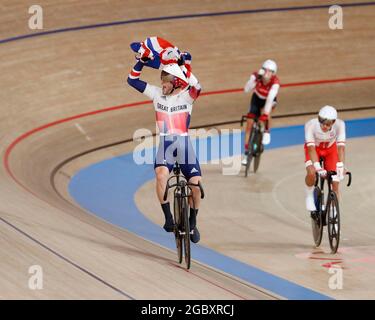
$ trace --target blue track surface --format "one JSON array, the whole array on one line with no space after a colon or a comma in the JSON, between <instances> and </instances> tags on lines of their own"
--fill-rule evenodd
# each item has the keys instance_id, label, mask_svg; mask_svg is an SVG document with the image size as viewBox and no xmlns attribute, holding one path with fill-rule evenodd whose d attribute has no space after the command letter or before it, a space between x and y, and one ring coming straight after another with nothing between
<instances>
[{"instance_id":1,"label":"blue track surface","mask_svg":"<svg viewBox=\"0 0 375 320\"><path fill-rule=\"evenodd\" d=\"M173 237L165 232L160 226L154 224L139 211L134 201L134 195L141 186L154 178L153 165L147 165L138 166L134 163L132 153L130 153L94 164L80 171L73 177L69 186L70 194L81 206L107 221L133 232L142 237L175 251L175 243ZM329 297L266 272L231 258L200 245L193 245L192 252L194 259L273 292L288 299L329 299ZM273 129L272 142L268 149L297 145L301 145L301 152L303 152L302 146L304 137L303 126L293 126ZM346 121L347 137L351 138L375 135L375 118ZM223 157L228 156L224 153Z\"/></svg>"}]
</instances>

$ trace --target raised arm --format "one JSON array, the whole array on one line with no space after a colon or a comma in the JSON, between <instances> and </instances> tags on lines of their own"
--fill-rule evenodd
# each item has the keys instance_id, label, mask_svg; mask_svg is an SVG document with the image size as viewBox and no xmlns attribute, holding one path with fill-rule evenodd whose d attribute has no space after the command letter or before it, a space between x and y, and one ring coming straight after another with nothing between
<instances>
[{"instance_id":1,"label":"raised arm","mask_svg":"<svg viewBox=\"0 0 375 320\"><path fill-rule=\"evenodd\" d=\"M189 80L189 96L192 101L196 100L200 94L201 90L201 86L197 78L192 74L191 73Z\"/></svg>"},{"instance_id":2,"label":"raised arm","mask_svg":"<svg viewBox=\"0 0 375 320\"><path fill-rule=\"evenodd\" d=\"M147 83L139 79L140 76L144 65L141 61L138 61L134 66L133 68L129 74L127 80L128 84L134 88L138 91L142 93L144 93L145 89L146 89Z\"/></svg>"},{"instance_id":3,"label":"raised arm","mask_svg":"<svg viewBox=\"0 0 375 320\"><path fill-rule=\"evenodd\" d=\"M252 74L246 84L245 83L244 92L246 92L247 93L254 89L256 85L256 76L253 74Z\"/></svg>"},{"instance_id":4,"label":"raised arm","mask_svg":"<svg viewBox=\"0 0 375 320\"><path fill-rule=\"evenodd\" d=\"M159 91L158 87L151 85L146 82L139 79L144 63L140 61L138 61L133 68L128 76L127 80L128 84L151 99L152 101L158 92Z\"/></svg>"}]
</instances>

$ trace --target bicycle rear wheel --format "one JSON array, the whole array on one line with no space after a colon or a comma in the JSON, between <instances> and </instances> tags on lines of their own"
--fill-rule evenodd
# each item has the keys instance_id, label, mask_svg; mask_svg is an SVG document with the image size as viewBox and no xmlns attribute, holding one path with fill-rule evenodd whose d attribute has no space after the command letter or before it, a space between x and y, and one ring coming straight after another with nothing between
<instances>
[{"instance_id":1,"label":"bicycle rear wheel","mask_svg":"<svg viewBox=\"0 0 375 320\"><path fill-rule=\"evenodd\" d=\"M249 145L248 143L249 148L247 156L247 161L245 169L245 177L249 176L248 175L249 170L253 156L254 150L253 145L255 138L256 133L255 130L257 129L253 128L251 133L250 136L249 141Z\"/></svg>"},{"instance_id":2,"label":"bicycle rear wheel","mask_svg":"<svg viewBox=\"0 0 375 320\"><path fill-rule=\"evenodd\" d=\"M261 156L260 152L259 154L257 154L254 158L254 173L256 173L259 167Z\"/></svg>"},{"instance_id":3,"label":"bicycle rear wheel","mask_svg":"<svg viewBox=\"0 0 375 320\"><path fill-rule=\"evenodd\" d=\"M190 239L190 232L189 213L189 209L187 204L187 200L186 198L182 198L182 209L181 214L182 212L182 216L183 223L182 221L183 231L183 239L185 256L185 260L186 268L190 269L191 264L191 260Z\"/></svg>"},{"instance_id":4,"label":"bicycle rear wheel","mask_svg":"<svg viewBox=\"0 0 375 320\"><path fill-rule=\"evenodd\" d=\"M178 261L181 265L183 256L182 251L182 237L180 233L181 227L181 215L182 211L181 204L182 206L181 197L181 193L176 191L175 193L174 200L174 219L176 226L174 233L175 235L176 246L177 250Z\"/></svg>"},{"instance_id":5,"label":"bicycle rear wheel","mask_svg":"<svg viewBox=\"0 0 375 320\"><path fill-rule=\"evenodd\" d=\"M314 192L314 197L317 210L317 211L313 213L311 218L312 226L312 230L314 242L316 247L319 247L321 243L322 239L323 231L322 210L321 209L322 199L322 195L321 191L319 187L315 187Z\"/></svg>"},{"instance_id":6,"label":"bicycle rear wheel","mask_svg":"<svg viewBox=\"0 0 375 320\"><path fill-rule=\"evenodd\" d=\"M331 249L331 253L334 254L337 252L339 246L340 238L340 215L338 199L336 193L332 190L329 195L327 206L327 221L328 233L329 241Z\"/></svg>"},{"instance_id":7,"label":"bicycle rear wheel","mask_svg":"<svg viewBox=\"0 0 375 320\"><path fill-rule=\"evenodd\" d=\"M257 135L257 139L255 140L257 148L258 149L254 150L255 155L254 156L254 173L256 173L259 167L260 162L261 158L262 150L263 146L262 145L262 134L260 133L258 134Z\"/></svg>"}]
</instances>

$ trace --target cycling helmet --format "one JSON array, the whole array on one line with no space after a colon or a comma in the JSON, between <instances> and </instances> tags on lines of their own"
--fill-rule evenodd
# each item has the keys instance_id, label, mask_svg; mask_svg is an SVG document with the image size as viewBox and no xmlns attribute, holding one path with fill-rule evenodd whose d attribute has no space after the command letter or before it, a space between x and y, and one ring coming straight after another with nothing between
<instances>
[{"instance_id":1,"label":"cycling helmet","mask_svg":"<svg viewBox=\"0 0 375 320\"><path fill-rule=\"evenodd\" d=\"M271 60L267 60L263 63L262 67L263 69L267 69L272 71L275 75L277 72L277 65L275 61Z\"/></svg>"},{"instance_id":2,"label":"cycling helmet","mask_svg":"<svg viewBox=\"0 0 375 320\"><path fill-rule=\"evenodd\" d=\"M168 81L172 82L174 88L182 87L183 88L187 86L188 84L188 80L183 72L180 67L176 64L167 64L162 70L161 75L161 79L165 81Z\"/></svg>"},{"instance_id":3,"label":"cycling helmet","mask_svg":"<svg viewBox=\"0 0 375 320\"><path fill-rule=\"evenodd\" d=\"M331 106L327 105L320 109L318 116L320 124L321 123L326 123L327 121L331 122L335 122L335 121L337 118L337 112L335 108Z\"/></svg>"}]
</instances>

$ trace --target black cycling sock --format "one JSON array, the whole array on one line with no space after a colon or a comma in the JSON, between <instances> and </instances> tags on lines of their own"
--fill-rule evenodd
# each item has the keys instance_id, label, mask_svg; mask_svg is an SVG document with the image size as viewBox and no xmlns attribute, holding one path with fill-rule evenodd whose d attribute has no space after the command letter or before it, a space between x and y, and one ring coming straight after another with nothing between
<instances>
[{"instance_id":1,"label":"black cycling sock","mask_svg":"<svg viewBox=\"0 0 375 320\"><path fill-rule=\"evenodd\" d=\"M198 213L198 209L196 209L190 208L190 213L189 220L190 228L191 230L195 228L196 226L196 217Z\"/></svg>"},{"instance_id":2,"label":"black cycling sock","mask_svg":"<svg viewBox=\"0 0 375 320\"><path fill-rule=\"evenodd\" d=\"M170 221L173 220L171 211L170 210L170 204L168 201L167 203L161 204L161 205L165 218L166 221Z\"/></svg>"}]
</instances>

